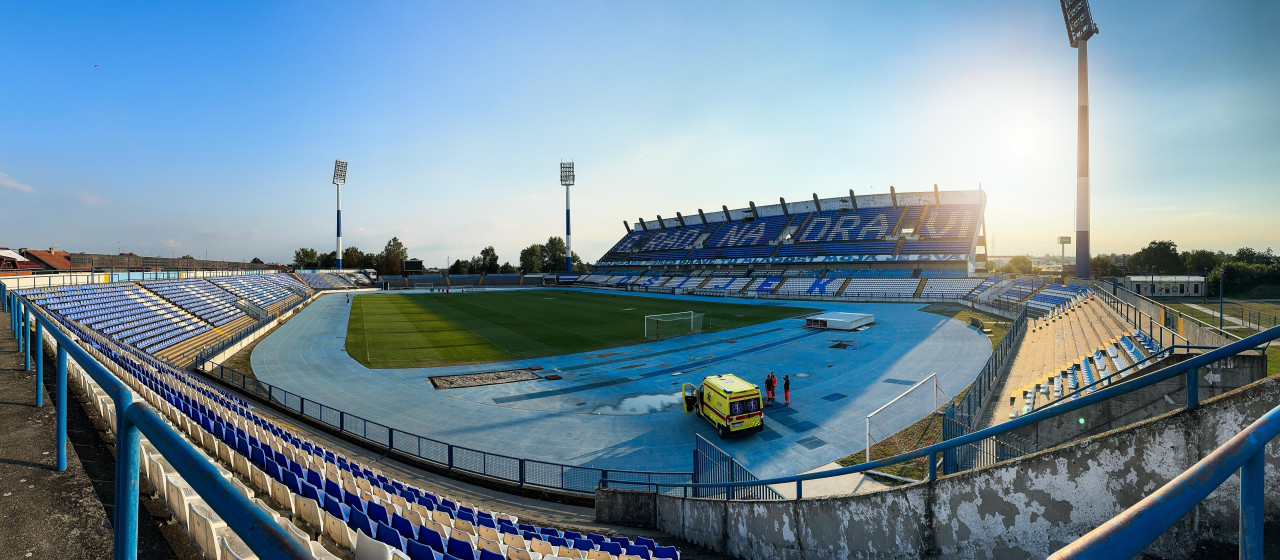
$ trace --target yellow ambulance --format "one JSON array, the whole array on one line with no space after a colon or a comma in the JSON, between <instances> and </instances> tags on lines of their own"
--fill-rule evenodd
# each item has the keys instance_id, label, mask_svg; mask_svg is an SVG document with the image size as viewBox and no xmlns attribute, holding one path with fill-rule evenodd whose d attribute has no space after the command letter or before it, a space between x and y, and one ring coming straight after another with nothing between
<instances>
[{"instance_id":1,"label":"yellow ambulance","mask_svg":"<svg viewBox=\"0 0 1280 560\"><path fill-rule=\"evenodd\" d=\"M720 438L725 438L733 434L756 432L763 430L763 404L761 391L758 387L732 374L723 374L706 377L699 388L689 384L683 384L682 393L685 413L695 413L714 425Z\"/></svg>"}]
</instances>

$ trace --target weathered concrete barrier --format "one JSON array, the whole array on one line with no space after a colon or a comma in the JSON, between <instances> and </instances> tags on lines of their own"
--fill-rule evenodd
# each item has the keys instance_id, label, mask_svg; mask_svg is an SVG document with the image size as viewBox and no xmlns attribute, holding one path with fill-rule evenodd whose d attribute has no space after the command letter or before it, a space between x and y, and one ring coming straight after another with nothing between
<instances>
[{"instance_id":1,"label":"weathered concrete barrier","mask_svg":"<svg viewBox=\"0 0 1280 560\"><path fill-rule=\"evenodd\" d=\"M1133 425L981 469L872 494L773 502L725 501L676 497L615 490L596 491L597 522L646 525L720 552L745 559L950 558L1042 558L1123 511L1188 468L1280 402L1280 380L1273 377L1203 402L1197 409L1170 412ZM1206 543L1233 545L1237 542L1239 478L1234 476L1145 551L1154 556L1172 559L1190 558ZM1267 536L1280 533L1280 442L1267 447L1266 476Z\"/></svg>"}]
</instances>

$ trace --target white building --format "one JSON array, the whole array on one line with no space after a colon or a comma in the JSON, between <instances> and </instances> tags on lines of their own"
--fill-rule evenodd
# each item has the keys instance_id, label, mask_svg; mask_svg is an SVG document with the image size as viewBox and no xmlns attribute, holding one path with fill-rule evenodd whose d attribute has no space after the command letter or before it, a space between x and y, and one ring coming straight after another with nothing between
<instances>
[{"instance_id":1,"label":"white building","mask_svg":"<svg viewBox=\"0 0 1280 560\"><path fill-rule=\"evenodd\" d=\"M1122 281L1123 287L1141 295L1149 297L1203 297L1206 293L1205 277L1201 276L1177 275L1133 275L1125 277Z\"/></svg>"}]
</instances>

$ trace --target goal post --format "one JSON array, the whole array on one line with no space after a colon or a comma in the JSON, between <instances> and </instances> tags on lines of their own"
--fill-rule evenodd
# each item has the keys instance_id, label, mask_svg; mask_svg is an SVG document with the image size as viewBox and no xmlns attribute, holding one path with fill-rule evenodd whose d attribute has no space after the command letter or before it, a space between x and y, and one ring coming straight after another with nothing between
<instances>
[{"instance_id":1,"label":"goal post","mask_svg":"<svg viewBox=\"0 0 1280 560\"><path fill-rule=\"evenodd\" d=\"M871 462L871 446L890 441L892 446L890 455L898 455L918 448L917 442L923 437L925 432L941 425L932 417L951 399L942 389L934 372L873 412L866 417L866 434L865 461Z\"/></svg>"},{"instance_id":2,"label":"goal post","mask_svg":"<svg viewBox=\"0 0 1280 560\"><path fill-rule=\"evenodd\" d=\"M645 338L651 340L658 340L671 337L704 332L709 326L709 314L702 312L684 311L680 312L650 315L645 315Z\"/></svg>"}]
</instances>

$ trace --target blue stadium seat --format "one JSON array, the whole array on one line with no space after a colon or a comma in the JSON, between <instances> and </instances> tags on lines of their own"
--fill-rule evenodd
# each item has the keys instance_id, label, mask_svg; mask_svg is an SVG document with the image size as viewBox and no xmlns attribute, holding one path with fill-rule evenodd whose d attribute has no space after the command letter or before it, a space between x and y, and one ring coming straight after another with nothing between
<instances>
[{"instance_id":1,"label":"blue stadium seat","mask_svg":"<svg viewBox=\"0 0 1280 560\"><path fill-rule=\"evenodd\" d=\"M367 515L359 509L351 508L348 522L348 526L354 530L358 530L363 532L371 538L376 538L374 526Z\"/></svg>"},{"instance_id":2,"label":"blue stadium seat","mask_svg":"<svg viewBox=\"0 0 1280 560\"><path fill-rule=\"evenodd\" d=\"M428 529L423 529L418 531L418 542L419 542L438 552L443 553L446 551L446 545L441 535L434 530Z\"/></svg>"},{"instance_id":3,"label":"blue stadium seat","mask_svg":"<svg viewBox=\"0 0 1280 560\"><path fill-rule=\"evenodd\" d=\"M504 557L500 554L491 551L486 549L481 549L480 551L479 560L504 560Z\"/></svg>"},{"instance_id":4,"label":"blue stadium seat","mask_svg":"<svg viewBox=\"0 0 1280 560\"><path fill-rule=\"evenodd\" d=\"M399 533L407 539L413 540L417 539L418 528L411 522L398 514L393 514L391 526L396 529Z\"/></svg>"},{"instance_id":5,"label":"blue stadium seat","mask_svg":"<svg viewBox=\"0 0 1280 560\"><path fill-rule=\"evenodd\" d=\"M410 560L440 560L440 553L425 545L412 540L406 542L406 551Z\"/></svg>"},{"instance_id":6,"label":"blue stadium seat","mask_svg":"<svg viewBox=\"0 0 1280 560\"><path fill-rule=\"evenodd\" d=\"M611 541L604 541L599 543L598 544L598 550L616 556L623 553L623 547L619 543Z\"/></svg>"},{"instance_id":7,"label":"blue stadium seat","mask_svg":"<svg viewBox=\"0 0 1280 560\"><path fill-rule=\"evenodd\" d=\"M651 553L650 549L642 545L636 544L630 544L625 547L626 554L638 556L646 560L650 559Z\"/></svg>"},{"instance_id":8,"label":"blue stadium seat","mask_svg":"<svg viewBox=\"0 0 1280 560\"><path fill-rule=\"evenodd\" d=\"M470 540L463 541L451 536L448 540L446 552L456 557L468 560L474 560L475 556Z\"/></svg>"},{"instance_id":9,"label":"blue stadium seat","mask_svg":"<svg viewBox=\"0 0 1280 560\"><path fill-rule=\"evenodd\" d=\"M674 546L656 546L653 554L654 558L659 558L673 560L679 560L679 554Z\"/></svg>"},{"instance_id":10,"label":"blue stadium seat","mask_svg":"<svg viewBox=\"0 0 1280 560\"><path fill-rule=\"evenodd\" d=\"M350 513L350 506L343 504L334 496L330 495L326 495L326 499L324 502L324 510L335 517L340 519L345 522L349 521Z\"/></svg>"},{"instance_id":11,"label":"blue stadium seat","mask_svg":"<svg viewBox=\"0 0 1280 560\"><path fill-rule=\"evenodd\" d=\"M402 552L405 550L405 539L397 530L386 524L381 522L377 522L376 529L377 533L376 538L379 542L382 542Z\"/></svg>"},{"instance_id":12,"label":"blue stadium seat","mask_svg":"<svg viewBox=\"0 0 1280 560\"><path fill-rule=\"evenodd\" d=\"M647 548L652 551L657 547L656 542L650 539L643 537L638 537L634 540L635 544L643 546Z\"/></svg>"},{"instance_id":13,"label":"blue stadium seat","mask_svg":"<svg viewBox=\"0 0 1280 560\"><path fill-rule=\"evenodd\" d=\"M373 521L390 525L391 520L386 507L376 502L368 502L366 509L369 517Z\"/></svg>"}]
</instances>

